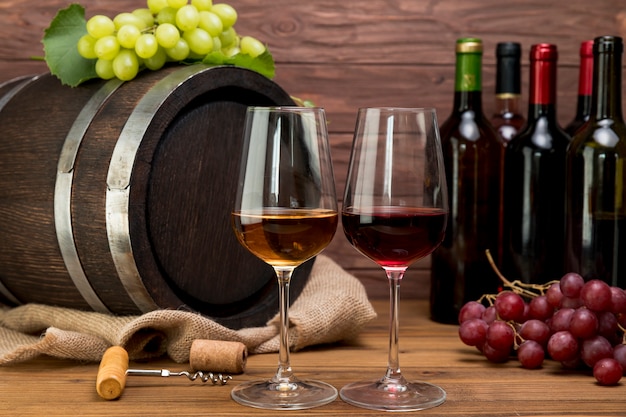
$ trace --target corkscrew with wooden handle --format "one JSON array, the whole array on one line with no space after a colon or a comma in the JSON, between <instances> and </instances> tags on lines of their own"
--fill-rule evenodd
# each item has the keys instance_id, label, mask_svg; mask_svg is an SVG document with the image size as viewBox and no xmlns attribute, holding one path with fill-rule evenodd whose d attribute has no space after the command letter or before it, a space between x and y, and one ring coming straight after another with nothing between
<instances>
[{"instance_id":1,"label":"corkscrew with wooden handle","mask_svg":"<svg viewBox=\"0 0 626 417\"><path fill-rule=\"evenodd\" d=\"M101 398L111 400L119 398L125 388L127 376L157 376L161 377L184 376L193 381L200 379L203 383L210 382L215 385L224 385L233 377L229 375L224 375L220 372L240 373L244 371L247 354L246 346L238 342L225 342L205 340L195 340L192 345L190 352L190 363L195 372L184 371L180 372L172 372L166 369L155 370L141 369L129 369L129 358L128 353L122 346L113 346L107 349L101 360L96 380L96 391ZM206 369L214 369L208 373Z\"/></svg>"}]
</instances>

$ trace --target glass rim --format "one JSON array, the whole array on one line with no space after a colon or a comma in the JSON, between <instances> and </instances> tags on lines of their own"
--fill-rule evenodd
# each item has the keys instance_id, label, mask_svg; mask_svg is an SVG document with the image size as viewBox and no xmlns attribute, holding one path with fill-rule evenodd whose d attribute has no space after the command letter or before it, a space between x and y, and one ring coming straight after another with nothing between
<instances>
[{"instance_id":1,"label":"glass rim","mask_svg":"<svg viewBox=\"0 0 626 417\"><path fill-rule=\"evenodd\" d=\"M296 112L307 111L324 111L324 107L315 106L311 107L307 106L289 105L282 105L260 106L253 106L247 106L247 112L252 110L257 111L265 111L269 112L274 111Z\"/></svg>"},{"instance_id":2,"label":"glass rim","mask_svg":"<svg viewBox=\"0 0 626 417\"><path fill-rule=\"evenodd\" d=\"M372 106L368 107L359 107L358 111L360 112L370 110L388 111L389 112L393 111L398 112L408 112L406 113L415 112L415 113L422 112L436 112L436 107L432 106L418 107L405 107L383 106Z\"/></svg>"}]
</instances>

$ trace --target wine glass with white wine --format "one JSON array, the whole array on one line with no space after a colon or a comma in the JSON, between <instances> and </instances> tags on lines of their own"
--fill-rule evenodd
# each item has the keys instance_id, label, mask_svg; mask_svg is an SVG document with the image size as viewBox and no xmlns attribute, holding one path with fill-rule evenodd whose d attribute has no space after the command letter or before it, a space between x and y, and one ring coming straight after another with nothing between
<instances>
[{"instance_id":1,"label":"wine glass with white wine","mask_svg":"<svg viewBox=\"0 0 626 417\"><path fill-rule=\"evenodd\" d=\"M329 403L337 397L337 390L325 382L300 380L294 375L290 363L288 332L289 285L294 269L319 253L331 242L337 228L338 210L325 115L323 108L289 107L249 107L246 114L244 136L244 147L235 205L232 214L233 227L239 242L253 254L273 267L276 272L279 286L280 320L280 341L278 370L271 379L243 383L232 390L231 396L237 402L251 407L280 410L306 409Z\"/></svg>"}]
</instances>

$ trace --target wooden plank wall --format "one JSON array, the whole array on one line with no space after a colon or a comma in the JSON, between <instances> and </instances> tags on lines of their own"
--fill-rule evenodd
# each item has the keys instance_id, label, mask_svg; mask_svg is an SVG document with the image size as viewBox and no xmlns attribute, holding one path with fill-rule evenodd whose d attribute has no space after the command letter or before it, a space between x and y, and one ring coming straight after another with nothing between
<instances>
[{"instance_id":1,"label":"wooden plank wall","mask_svg":"<svg viewBox=\"0 0 626 417\"><path fill-rule=\"evenodd\" d=\"M543 42L556 43L559 49L558 98L558 117L564 125L574 116L578 71L578 51L580 42L601 35L619 35L626 38L626 3L622 0L508 0L308 0L304 1L284 0L229 0L239 13L238 32L255 36L268 44L277 63L276 82L292 95L312 100L327 110L338 191L342 193L356 111L359 106L436 106L440 122L451 112L454 76L454 44L458 37L475 36L482 38L485 45L483 79L485 108L490 114L493 110L495 61L493 52L498 41L517 41L523 44L523 96L527 99L528 77L527 53L532 44ZM47 71L43 63L31 60L32 56L42 56L41 36L57 10L70 4L65 0L3 0L0 6L0 82L22 75ZM350 247L340 229L326 253L363 281L371 297L387 297L387 285L381 270ZM429 258L410 268L403 285L403 296L407 298L427 298L429 283ZM110 15L144 6L144 0L79 0L87 10L87 17L100 12Z\"/></svg>"}]
</instances>

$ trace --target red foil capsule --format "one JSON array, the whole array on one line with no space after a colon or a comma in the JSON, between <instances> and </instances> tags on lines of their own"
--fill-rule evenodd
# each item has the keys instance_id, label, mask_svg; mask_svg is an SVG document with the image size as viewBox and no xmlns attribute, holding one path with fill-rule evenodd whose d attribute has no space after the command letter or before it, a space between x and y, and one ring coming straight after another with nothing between
<instances>
[{"instance_id":1,"label":"red foil capsule","mask_svg":"<svg viewBox=\"0 0 626 417\"><path fill-rule=\"evenodd\" d=\"M532 46L530 52L530 83L531 87L529 100L530 104L556 104L556 98L557 66L558 57L557 46L552 44L543 43Z\"/></svg>"}]
</instances>

